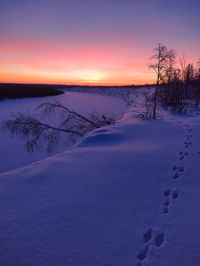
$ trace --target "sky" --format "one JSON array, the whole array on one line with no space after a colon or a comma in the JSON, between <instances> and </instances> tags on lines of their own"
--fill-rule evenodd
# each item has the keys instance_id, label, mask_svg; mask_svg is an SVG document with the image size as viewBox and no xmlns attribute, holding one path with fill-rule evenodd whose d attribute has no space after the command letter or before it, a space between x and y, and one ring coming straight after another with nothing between
<instances>
[{"instance_id":1,"label":"sky","mask_svg":"<svg viewBox=\"0 0 200 266\"><path fill-rule=\"evenodd\" d=\"M79 0L0 0L0 82L47 83L70 84L96 84L109 85L154 83L155 79L154 73L148 70L149 59L155 46L159 43L163 43L169 48L176 49L180 57L185 53L187 62L195 63L200 57L200 36L199 32L200 24L200 0L194 0Z\"/></svg>"}]
</instances>

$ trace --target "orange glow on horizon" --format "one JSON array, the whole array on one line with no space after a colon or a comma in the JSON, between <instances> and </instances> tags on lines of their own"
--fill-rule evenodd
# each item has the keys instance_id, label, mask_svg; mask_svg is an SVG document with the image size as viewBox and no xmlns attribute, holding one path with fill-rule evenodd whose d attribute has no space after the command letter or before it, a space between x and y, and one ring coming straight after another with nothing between
<instances>
[{"instance_id":1,"label":"orange glow on horizon","mask_svg":"<svg viewBox=\"0 0 200 266\"><path fill-rule=\"evenodd\" d=\"M0 82L21 83L38 83L61 84L99 85L106 85L151 84L155 82L155 77L154 73L149 71L147 67L149 57L152 51L151 49L145 50L138 44L127 43L116 47L100 45L70 45L66 43L56 43L38 42L31 40L5 40L0 42Z\"/></svg>"},{"instance_id":2,"label":"orange glow on horizon","mask_svg":"<svg viewBox=\"0 0 200 266\"><path fill-rule=\"evenodd\" d=\"M2 75L1 74L0 83L20 83L41 84L56 84L77 85L128 85L138 85L151 84L153 83L151 77L149 80L141 78L142 79L126 79L122 80L114 79L104 79L99 77L93 76L87 77L89 76L85 76L74 79L61 78L60 75L58 76L47 75L43 76L41 75L35 76L28 74L29 75L17 74L4 73L6 74Z\"/></svg>"},{"instance_id":3,"label":"orange glow on horizon","mask_svg":"<svg viewBox=\"0 0 200 266\"><path fill-rule=\"evenodd\" d=\"M87 69L83 70L77 70L69 72L55 71L42 71L38 70L38 71L34 70L32 71L28 69L11 69L9 72L9 70L1 71L0 82L15 83L24 83L55 84L90 85L126 85L133 84L137 85L146 84L151 84L154 79L154 75L149 73L144 74L147 77L144 79L142 74L136 73L134 77L134 73L132 74L122 76L119 78L115 73L102 71L102 70Z\"/></svg>"},{"instance_id":4,"label":"orange glow on horizon","mask_svg":"<svg viewBox=\"0 0 200 266\"><path fill-rule=\"evenodd\" d=\"M20 40L22 41L14 40L5 40L0 43L0 60L1 64L0 69L0 82L25 83L75 84L86 85L101 85L142 84L155 82L152 74L147 70L146 63L147 54L138 49L137 45L135 43L135 52L130 52L121 45L121 48L101 45L81 45L83 46L56 43L38 42L31 40Z\"/></svg>"}]
</instances>

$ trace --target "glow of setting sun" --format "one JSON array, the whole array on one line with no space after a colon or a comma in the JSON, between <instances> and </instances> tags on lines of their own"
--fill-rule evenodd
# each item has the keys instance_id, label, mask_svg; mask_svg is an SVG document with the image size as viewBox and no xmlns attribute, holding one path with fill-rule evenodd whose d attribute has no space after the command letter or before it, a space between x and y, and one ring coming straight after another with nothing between
<instances>
[{"instance_id":1,"label":"glow of setting sun","mask_svg":"<svg viewBox=\"0 0 200 266\"><path fill-rule=\"evenodd\" d=\"M99 83L104 82L106 78L106 74L100 71L96 70L78 70L80 71L76 71L74 74L78 80L79 79L81 82L92 83Z\"/></svg>"}]
</instances>

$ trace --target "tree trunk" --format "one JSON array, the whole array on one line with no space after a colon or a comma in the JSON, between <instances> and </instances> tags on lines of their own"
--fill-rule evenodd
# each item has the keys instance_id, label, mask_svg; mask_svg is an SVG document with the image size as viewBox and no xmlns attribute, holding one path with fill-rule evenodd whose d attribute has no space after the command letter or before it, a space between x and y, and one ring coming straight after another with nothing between
<instances>
[{"instance_id":1,"label":"tree trunk","mask_svg":"<svg viewBox=\"0 0 200 266\"><path fill-rule=\"evenodd\" d=\"M158 87L159 83L157 79L156 88L155 86L154 100L153 115L153 119L156 119L157 103L157 97Z\"/></svg>"}]
</instances>

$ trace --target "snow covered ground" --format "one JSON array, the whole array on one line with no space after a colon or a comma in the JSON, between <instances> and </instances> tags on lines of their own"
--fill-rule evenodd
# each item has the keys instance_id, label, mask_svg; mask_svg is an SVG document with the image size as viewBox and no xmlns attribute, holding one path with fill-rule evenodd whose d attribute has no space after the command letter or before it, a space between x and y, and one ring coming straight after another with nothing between
<instances>
[{"instance_id":1,"label":"snow covered ground","mask_svg":"<svg viewBox=\"0 0 200 266\"><path fill-rule=\"evenodd\" d=\"M199 177L200 167L200 117L165 114L162 120L152 121L142 121L135 118L135 113L141 106L143 101L139 94L135 94L135 101L129 112L113 126L102 128L91 132L73 147L61 153L32 164L23 168L19 168L0 175L0 211L1 215L0 224L0 257L2 265L52 265L87 266L147 266L200 266L199 230L200 218L200 181Z\"/></svg>"}]
</instances>

